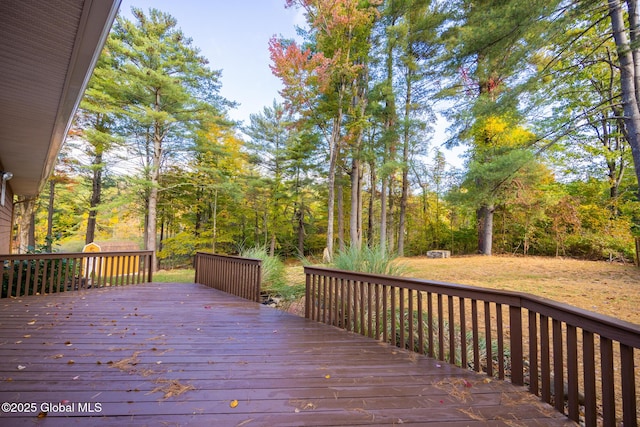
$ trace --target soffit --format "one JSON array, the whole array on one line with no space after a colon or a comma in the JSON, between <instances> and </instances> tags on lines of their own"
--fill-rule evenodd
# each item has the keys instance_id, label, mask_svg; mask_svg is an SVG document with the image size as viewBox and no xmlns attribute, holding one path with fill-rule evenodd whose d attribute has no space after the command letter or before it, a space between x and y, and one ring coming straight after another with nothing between
<instances>
[{"instance_id":1,"label":"soffit","mask_svg":"<svg viewBox=\"0 0 640 427\"><path fill-rule=\"evenodd\" d=\"M16 195L34 195L38 193L50 174L94 66L116 14L121 0L1 0L0 5L0 167L14 175L9 184Z\"/></svg>"}]
</instances>

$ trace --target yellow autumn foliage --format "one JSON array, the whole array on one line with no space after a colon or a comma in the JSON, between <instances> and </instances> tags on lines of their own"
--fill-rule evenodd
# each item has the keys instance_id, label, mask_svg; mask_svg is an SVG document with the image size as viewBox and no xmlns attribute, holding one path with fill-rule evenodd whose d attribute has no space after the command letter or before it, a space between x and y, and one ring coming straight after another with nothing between
<instances>
[{"instance_id":1,"label":"yellow autumn foliage","mask_svg":"<svg viewBox=\"0 0 640 427\"><path fill-rule=\"evenodd\" d=\"M491 116L478 121L474 127L473 134L477 146L487 148L513 148L522 147L534 139L534 134L520 125L516 125L509 122L506 118L498 116Z\"/></svg>"}]
</instances>

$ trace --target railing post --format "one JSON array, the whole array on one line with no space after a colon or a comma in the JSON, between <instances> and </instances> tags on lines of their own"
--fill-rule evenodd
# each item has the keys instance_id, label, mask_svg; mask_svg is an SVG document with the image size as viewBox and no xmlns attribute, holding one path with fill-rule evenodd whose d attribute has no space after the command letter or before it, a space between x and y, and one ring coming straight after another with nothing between
<instances>
[{"instance_id":1,"label":"railing post","mask_svg":"<svg viewBox=\"0 0 640 427\"><path fill-rule=\"evenodd\" d=\"M154 271L153 264L153 258L154 260L153 252L147 256L148 264L147 268L148 270L148 282L152 282L153 280L153 269Z\"/></svg>"},{"instance_id":2,"label":"railing post","mask_svg":"<svg viewBox=\"0 0 640 427\"><path fill-rule=\"evenodd\" d=\"M195 277L194 279L195 283L200 283L199 280L200 262L201 258L200 253L196 253L195 258Z\"/></svg>"},{"instance_id":3,"label":"railing post","mask_svg":"<svg viewBox=\"0 0 640 427\"><path fill-rule=\"evenodd\" d=\"M310 318L311 300L311 290L310 292L311 284L311 280L310 273L306 272L305 273L305 318Z\"/></svg>"},{"instance_id":4,"label":"railing post","mask_svg":"<svg viewBox=\"0 0 640 427\"><path fill-rule=\"evenodd\" d=\"M262 263L260 262L259 262L256 269L256 273L255 296L255 301L259 303L260 301L261 284L262 270L261 272L262 267Z\"/></svg>"},{"instance_id":5,"label":"railing post","mask_svg":"<svg viewBox=\"0 0 640 427\"><path fill-rule=\"evenodd\" d=\"M524 386L523 369L523 345L522 316L522 311L521 307L513 306L509 306L510 320L510 342L511 364L511 382L516 385Z\"/></svg>"}]
</instances>

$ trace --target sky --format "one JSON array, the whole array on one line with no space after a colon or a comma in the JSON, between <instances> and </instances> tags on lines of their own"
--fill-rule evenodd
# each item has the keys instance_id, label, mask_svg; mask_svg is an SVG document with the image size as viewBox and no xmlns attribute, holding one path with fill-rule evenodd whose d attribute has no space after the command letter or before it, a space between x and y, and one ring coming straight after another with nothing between
<instances>
[{"instance_id":1,"label":"sky","mask_svg":"<svg viewBox=\"0 0 640 427\"><path fill-rule=\"evenodd\" d=\"M268 40L275 35L287 38L296 38L296 26L304 27L306 23L303 12L296 8L284 8L285 0L123 0L119 12L129 19L133 20L130 12L132 7L140 8L148 14L149 8L155 8L176 18L178 27L182 30L185 36L192 38L192 45L200 49L202 55L209 60L209 66L213 69L222 71L222 84L220 95L239 104L229 111L230 118L246 125L250 123L250 115L261 112L265 106L271 106L274 100L283 101L278 92L283 88L280 80L271 74L268 47ZM431 147L440 146L446 139L446 121L439 114ZM465 149L460 147L452 151L444 150L448 162L458 167L462 164L461 155Z\"/></svg>"},{"instance_id":2,"label":"sky","mask_svg":"<svg viewBox=\"0 0 640 427\"><path fill-rule=\"evenodd\" d=\"M263 107L272 105L274 99L282 101L278 93L282 86L279 79L272 75L269 64L268 40L276 34L293 39L296 35L296 25L303 26L305 22L302 12L294 8L285 9L283 0L123 0L119 12L131 20L131 7L141 8L147 15L150 8L155 8L176 18L178 26L186 36L192 38L192 45L200 49L201 55L209 60L209 66L213 69L222 71L222 85L220 94L227 99L239 103L238 107L229 111L230 118L249 124L249 115L262 111Z\"/></svg>"}]
</instances>

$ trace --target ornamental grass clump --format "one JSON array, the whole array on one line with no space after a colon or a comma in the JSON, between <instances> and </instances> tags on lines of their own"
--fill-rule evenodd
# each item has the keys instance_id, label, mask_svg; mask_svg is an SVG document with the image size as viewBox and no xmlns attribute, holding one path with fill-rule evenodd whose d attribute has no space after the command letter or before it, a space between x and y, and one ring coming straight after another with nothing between
<instances>
[{"instance_id":1,"label":"ornamental grass clump","mask_svg":"<svg viewBox=\"0 0 640 427\"><path fill-rule=\"evenodd\" d=\"M367 246L360 248L351 246L339 252L334 256L333 266L338 269L358 272L396 276L403 276L408 272L408 268L397 261L395 256L383 250L378 246L371 247Z\"/></svg>"}]
</instances>

